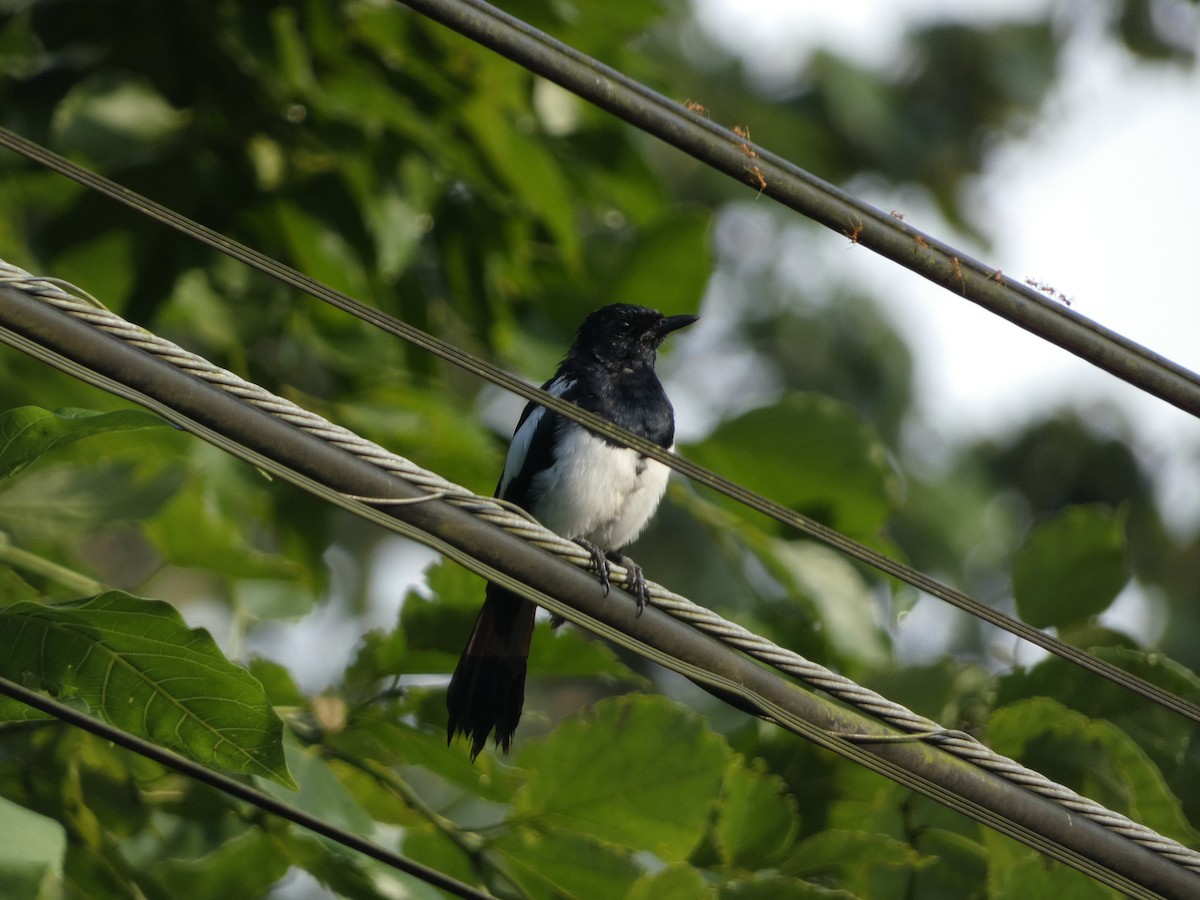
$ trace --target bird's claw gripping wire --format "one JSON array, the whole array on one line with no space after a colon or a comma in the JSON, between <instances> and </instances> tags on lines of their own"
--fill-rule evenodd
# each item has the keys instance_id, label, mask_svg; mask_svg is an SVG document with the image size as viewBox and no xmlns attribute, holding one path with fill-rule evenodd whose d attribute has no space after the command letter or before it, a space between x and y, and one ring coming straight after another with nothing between
<instances>
[{"instance_id":1,"label":"bird's claw gripping wire","mask_svg":"<svg viewBox=\"0 0 1200 900\"><path fill-rule=\"evenodd\" d=\"M641 615L649 599L649 588L641 567L629 557L619 553L614 552L607 555L607 560L621 566L626 569L626 590L634 596L637 605L636 610L637 616Z\"/></svg>"},{"instance_id":2,"label":"bird's claw gripping wire","mask_svg":"<svg viewBox=\"0 0 1200 900\"><path fill-rule=\"evenodd\" d=\"M641 615L649 598L649 589L641 567L628 557L616 552L606 553L586 539L578 538L574 542L587 551L591 559L592 567L596 570L605 597L611 589L611 564L616 564L626 569L625 588L635 598L637 606L636 613Z\"/></svg>"}]
</instances>

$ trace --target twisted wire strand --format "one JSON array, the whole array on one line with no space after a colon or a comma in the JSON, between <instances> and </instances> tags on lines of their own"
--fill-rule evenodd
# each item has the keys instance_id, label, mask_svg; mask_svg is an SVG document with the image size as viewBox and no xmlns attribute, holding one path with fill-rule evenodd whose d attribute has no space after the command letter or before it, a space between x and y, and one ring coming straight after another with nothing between
<instances>
[{"instance_id":1,"label":"twisted wire strand","mask_svg":"<svg viewBox=\"0 0 1200 900\"><path fill-rule=\"evenodd\" d=\"M416 485L432 499L439 498L578 566L595 571L591 556L578 545L544 528L523 510L497 498L481 496L295 404L113 314L84 293L60 281L36 277L0 259L0 283L10 284L62 311L144 351L288 423ZM851 741L911 740L924 741L1076 813L1189 870L1200 874L1200 854L996 752L965 732L948 729L859 684L770 641L657 584L649 583L649 601L660 610L725 644L904 732L896 737L844 734L835 735ZM620 584L627 571L613 564L614 580ZM379 498L380 506L396 502ZM787 728L787 721L773 720Z\"/></svg>"}]
</instances>

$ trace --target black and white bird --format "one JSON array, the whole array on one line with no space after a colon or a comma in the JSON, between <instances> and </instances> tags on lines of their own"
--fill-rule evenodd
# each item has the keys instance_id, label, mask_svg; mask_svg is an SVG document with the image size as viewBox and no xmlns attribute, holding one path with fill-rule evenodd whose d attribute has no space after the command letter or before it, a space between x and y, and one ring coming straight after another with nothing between
<instances>
[{"instance_id":1,"label":"black and white bird","mask_svg":"<svg viewBox=\"0 0 1200 900\"><path fill-rule=\"evenodd\" d=\"M608 560L624 566L629 573L629 590L637 597L639 614L645 601L645 582L639 567L618 552L641 534L663 497L670 469L660 463L596 434L531 400L518 422L495 495L529 510L545 527L584 546L592 555L607 593ZM654 310L630 304L611 304L586 316L567 354L544 389L664 447L674 448L674 410L654 370L658 348L670 333L697 321L694 315L665 316ZM496 745L507 752L522 712L526 666L537 607L518 595L489 582L481 611L448 687L448 741L460 733L469 739L472 760L482 749L493 731Z\"/></svg>"}]
</instances>

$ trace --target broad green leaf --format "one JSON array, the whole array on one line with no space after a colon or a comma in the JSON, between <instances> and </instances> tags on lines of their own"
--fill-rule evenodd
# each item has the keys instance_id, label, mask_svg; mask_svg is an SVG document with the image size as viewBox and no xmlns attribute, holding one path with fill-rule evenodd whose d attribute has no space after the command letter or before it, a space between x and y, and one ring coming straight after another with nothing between
<instances>
[{"instance_id":1,"label":"broad green leaf","mask_svg":"<svg viewBox=\"0 0 1200 900\"><path fill-rule=\"evenodd\" d=\"M549 622L539 622L535 627L528 668L529 676L588 677L602 677L630 682L645 683L645 678L634 672L621 661L608 643L591 637L584 631L565 625L557 629L551 628Z\"/></svg>"},{"instance_id":2,"label":"broad green leaf","mask_svg":"<svg viewBox=\"0 0 1200 900\"><path fill-rule=\"evenodd\" d=\"M521 782L517 771L492 755L484 753L473 764L465 752L448 749L444 729L434 733L416 728L404 722L405 712L392 704L377 704L351 717L346 729L324 738L340 752L367 765L381 765L391 768L414 767L449 784L471 792L478 800L507 805Z\"/></svg>"},{"instance_id":3,"label":"broad green leaf","mask_svg":"<svg viewBox=\"0 0 1200 900\"><path fill-rule=\"evenodd\" d=\"M22 544L38 539L61 540L64 534L83 532L106 528L118 522L139 521L154 514L179 487L185 477L183 472L164 466L147 474L133 464L122 462L100 462L86 467L73 464L44 463L20 477L0 483L0 523L14 534Z\"/></svg>"},{"instance_id":4,"label":"broad green leaf","mask_svg":"<svg viewBox=\"0 0 1200 900\"><path fill-rule=\"evenodd\" d=\"M373 875L384 872L383 866L353 851L299 828L275 832L271 836L273 843L284 853L291 864L311 875L341 900L394 900L396 892L377 889ZM415 878L404 882L419 890L421 884ZM395 873L386 869L387 880L394 882Z\"/></svg>"},{"instance_id":5,"label":"broad green leaf","mask_svg":"<svg viewBox=\"0 0 1200 900\"><path fill-rule=\"evenodd\" d=\"M1021 618L1035 627L1061 626L1087 619L1105 611L1129 579L1125 548L1125 517L1122 513L1100 506L1076 506L1067 509L1053 518L1034 527L1013 560L1012 573L1013 592Z\"/></svg>"},{"instance_id":6,"label":"broad green leaf","mask_svg":"<svg viewBox=\"0 0 1200 900\"><path fill-rule=\"evenodd\" d=\"M292 202L280 200L276 206L276 219L279 229L279 236L285 243L290 259L309 276L337 290L344 291L361 299L369 299L369 280L360 255L352 243L333 226Z\"/></svg>"},{"instance_id":7,"label":"broad green leaf","mask_svg":"<svg viewBox=\"0 0 1200 900\"><path fill-rule=\"evenodd\" d=\"M374 827L371 817L336 777L327 761L321 757L319 747L303 747L289 734L282 742L288 770L294 778L295 789L290 790L277 781L264 783L263 788L280 799L333 825L364 835L370 835ZM321 841L330 840L322 836Z\"/></svg>"},{"instance_id":8,"label":"broad green leaf","mask_svg":"<svg viewBox=\"0 0 1200 900\"><path fill-rule=\"evenodd\" d=\"M697 309L709 280L712 260L709 246L710 214L697 208L670 212L640 232L633 253L621 268L619 277L610 292L610 302L624 302L651 306L667 314L690 313Z\"/></svg>"},{"instance_id":9,"label":"broad green leaf","mask_svg":"<svg viewBox=\"0 0 1200 900\"><path fill-rule=\"evenodd\" d=\"M543 741L525 748L516 761L529 772L529 781L514 798L518 819L531 825L578 832L601 840L648 851L669 862L685 859L702 838L720 785L731 756L729 748L700 717L662 697L634 695L602 701L585 714L567 720Z\"/></svg>"},{"instance_id":10,"label":"broad green leaf","mask_svg":"<svg viewBox=\"0 0 1200 900\"><path fill-rule=\"evenodd\" d=\"M485 56L479 59L481 70L487 72L487 89L476 94L465 104L463 124L468 128L488 162L496 170L516 201L535 215L553 236L569 268L576 268L581 262L580 236L573 195L559 160L542 141L518 126L517 117L530 114L525 99L524 75L516 75L502 59Z\"/></svg>"},{"instance_id":11,"label":"broad green leaf","mask_svg":"<svg viewBox=\"0 0 1200 900\"><path fill-rule=\"evenodd\" d=\"M629 853L582 834L555 830L539 831L519 827L507 829L488 849L502 859L506 874L519 884L530 898L540 900L588 900L604 897L624 898L640 874Z\"/></svg>"},{"instance_id":12,"label":"broad green leaf","mask_svg":"<svg viewBox=\"0 0 1200 900\"><path fill-rule=\"evenodd\" d=\"M723 862L740 869L753 870L776 866L790 848L799 830L799 820L795 801L781 778L768 772L760 759L748 766L739 756L731 764L725 778L718 809L715 837Z\"/></svg>"},{"instance_id":13,"label":"broad green leaf","mask_svg":"<svg viewBox=\"0 0 1200 900\"><path fill-rule=\"evenodd\" d=\"M53 890L62 877L67 838L63 825L55 820L39 814L0 797L0 835L4 836L0 843L0 896L15 898L36 898L54 896Z\"/></svg>"},{"instance_id":14,"label":"broad green leaf","mask_svg":"<svg viewBox=\"0 0 1200 900\"><path fill-rule=\"evenodd\" d=\"M405 829L402 851L407 857L467 884L475 884L479 879L479 873L466 849L455 839L458 835L451 835L429 823L422 827Z\"/></svg>"},{"instance_id":15,"label":"broad green leaf","mask_svg":"<svg viewBox=\"0 0 1200 900\"><path fill-rule=\"evenodd\" d=\"M56 276L74 284L86 286L89 293L102 301L108 309L121 313L139 273L135 239L129 231L114 231L103 232L93 239L69 246L54 257L52 270Z\"/></svg>"},{"instance_id":16,"label":"broad green leaf","mask_svg":"<svg viewBox=\"0 0 1200 900\"><path fill-rule=\"evenodd\" d=\"M239 833L202 857L191 859L170 858L154 865L150 871L173 897L252 898L266 895L270 887L288 872L289 862L285 855L269 837L256 828Z\"/></svg>"},{"instance_id":17,"label":"broad green leaf","mask_svg":"<svg viewBox=\"0 0 1200 900\"><path fill-rule=\"evenodd\" d=\"M838 883L854 893L870 897L873 880L881 878L897 881L906 873L917 871L934 862L935 857L922 855L909 844L888 835L865 831L850 831L838 829L828 829L810 836L797 844L789 859L780 869L786 874L808 878L835 875Z\"/></svg>"},{"instance_id":18,"label":"broad green leaf","mask_svg":"<svg viewBox=\"0 0 1200 900\"><path fill-rule=\"evenodd\" d=\"M0 606L6 605L23 600L35 601L41 598L39 592L15 571L6 565L0 564ZM6 535L0 532L0 554L6 554L12 549Z\"/></svg>"},{"instance_id":19,"label":"broad green leaf","mask_svg":"<svg viewBox=\"0 0 1200 900\"><path fill-rule=\"evenodd\" d=\"M198 479L176 492L160 512L144 525L144 531L164 559L175 565L202 568L234 577L253 579L268 579L299 576L301 570L297 564L280 555L263 552L252 545L250 511L246 508L229 509L212 485ZM291 595L295 600L291 615L303 615L311 609L312 597L300 590L294 590Z\"/></svg>"},{"instance_id":20,"label":"broad green leaf","mask_svg":"<svg viewBox=\"0 0 1200 900\"><path fill-rule=\"evenodd\" d=\"M104 719L122 729L205 764L261 776L291 787L280 744L282 727L261 686L247 671L227 661L205 630L188 628L176 610L168 604L111 590L89 600L50 606L23 602L0 608L0 672L15 680L30 681L64 699L79 698Z\"/></svg>"},{"instance_id":21,"label":"broad green leaf","mask_svg":"<svg viewBox=\"0 0 1200 900\"><path fill-rule=\"evenodd\" d=\"M1035 697L1015 702L995 711L987 724L987 742L996 752L1006 755L1161 833L1188 845L1200 840L1200 833L1189 823L1178 799L1172 794L1158 768L1130 736L1108 721L1091 719L1047 697Z\"/></svg>"},{"instance_id":22,"label":"broad green leaf","mask_svg":"<svg viewBox=\"0 0 1200 900\"><path fill-rule=\"evenodd\" d=\"M763 875L765 876L727 881L720 886L719 897L723 900L856 900L854 895L846 891L828 888L797 879L778 875Z\"/></svg>"},{"instance_id":23,"label":"broad green leaf","mask_svg":"<svg viewBox=\"0 0 1200 900\"><path fill-rule=\"evenodd\" d=\"M1057 900L1116 900L1124 895L1093 880L1083 873L1049 859L1045 855L986 827L982 832L982 838L988 852L987 893L989 900L1027 900L1034 897L1053 897Z\"/></svg>"},{"instance_id":24,"label":"broad green leaf","mask_svg":"<svg viewBox=\"0 0 1200 900\"><path fill-rule=\"evenodd\" d=\"M129 165L144 162L163 152L167 143L178 137L191 118L189 114L171 106L148 79L111 69L101 70L76 84L56 106L51 126L56 148L61 152L83 152L90 160L109 165Z\"/></svg>"},{"instance_id":25,"label":"broad green leaf","mask_svg":"<svg viewBox=\"0 0 1200 900\"><path fill-rule=\"evenodd\" d=\"M1070 708L1091 718L1110 721L1135 740L1168 776L1180 776L1188 783L1196 783L1185 760L1187 752L1195 737L1195 724L1115 684L1099 681L1089 672L1060 658L1049 657L1030 669L1013 671L998 680L994 705L998 708L1028 697L1041 696L1050 697ZM1200 702L1200 676L1161 653L1118 647L1092 647L1091 652L1100 658L1192 702Z\"/></svg>"},{"instance_id":26,"label":"broad green leaf","mask_svg":"<svg viewBox=\"0 0 1200 900\"><path fill-rule=\"evenodd\" d=\"M624 900L715 900L717 893L716 886L707 882L699 870L686 863L675 863L651 875L641 876Z\"/></svg>"},{"instance_id":27,"label":"broad green leaf","mask_svg":"<svg viewBox=\"0 0 1200 900\"><path fill-rule=\"evenodd\" d=\"M791 393L775 406L757 409L722 424L701 444L685 448L684 454L751 489L854 537L875 538L899 496L899 482L885 447L869 426L843 403L819 394Z\"/></svg>"},{"instance_id":28,"label":"broad green leaf","mask_svg":"<svg viewBox=\"0 0 1200 900\"><path fill-rule=\"evenodd\" d=\"M778 563L784 567L794 586L818 609L824 636L835 650L864 666L873 667L880 666L888 662L890 649L886 633L877 622L878 597L859 570L844 556L823 545L810 541L775 540L768 545Z\"/></svg>"},{"instance_id":29,"label":"broad green leaf","mask_svg":"<svg viewBox=\"0 0 1200 900\"><path fill-rule=\"evenodd\" d=\"M43 455L56 448L87 437L108 432L167 426L166 422L157 416L141 410L132 409L104 412L65 408L52 412L35 406L26 406L8 410L0 414L0 479L10 477Z\"/></svg>"},{"instance_id":30,"label":"broad green leaf","mask_svg":"<svg viewBox=\"0 0 1200 900\"><path fill-rule=\"evenodd\" d=\"M24 704L17 700L6 696L0 696L0 723L11 722L38 721L44 721L54 718L48 714Z\"/></svg>"}]
</instances>

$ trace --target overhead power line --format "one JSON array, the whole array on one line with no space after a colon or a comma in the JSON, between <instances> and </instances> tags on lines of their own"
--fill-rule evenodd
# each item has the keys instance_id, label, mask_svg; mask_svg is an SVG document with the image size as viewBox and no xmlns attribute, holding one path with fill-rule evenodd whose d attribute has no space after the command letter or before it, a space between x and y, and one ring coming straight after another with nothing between
<instances>
[{"instance_id":1,"label":"overhead power line","mask_svg":"<svg viewBox=\"0 0 1200 900\"><path fill-rule=\"evenodd\" d=\"M771 198L965 298L1190 414L1200 416L1200 378L1197 374L1004 275L999 269L991 267L820 179L791 162L649 88L482 0L397 0L416 11L456 31Z\"/></svg>"},{"instance_id":2,"label":"overhead power line","mask_svg":"<svg viewBox=\"0 0 1200 900\"><path fill-rule=\"evenodd\" d=\"M1003 612L986 605L965 593L708 469L527 382L500 367L349 296L155 202L6 129L0 128L0 144L88 187L288 285L359 318L477 376L542 405L675 470L693 480L842 553L1009 632L1191 720L1200 722L1200 706Z\"/></svg>"},{"instance_id":3,"label":"overhead power line","mask_svg":"<svg viewBox=\"0 0 1200 900\"><path fill-rule=\"evenodd\" d=\"M144 405L229 452L360 515L431 546L463 566L661 664L775 722L1132 895L1196 896L1200 889L1200 855L1009 760L1004 768L980 768L987 749L963 734L938 729L929 735L900 734L866 717L807 692L658 610L662 588L651 589L653 605L638 617L633 599L618 591L605 598L593 578L525 538L533 535L543 547L576 547L495 501L465 490L104 311L75 300L53 286L29 277L0 286L0 339L70 373ZM944 751L965 740L975 746L972 766ZM493 524L507 516L515 520L512 531ZM365 503L363 497L396 498Z\"/></svg>"}]
</instances>

